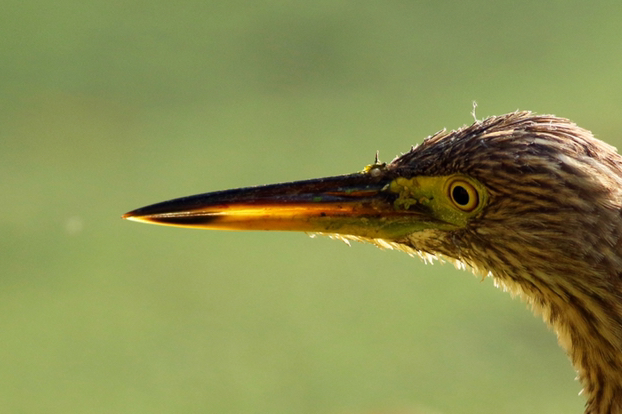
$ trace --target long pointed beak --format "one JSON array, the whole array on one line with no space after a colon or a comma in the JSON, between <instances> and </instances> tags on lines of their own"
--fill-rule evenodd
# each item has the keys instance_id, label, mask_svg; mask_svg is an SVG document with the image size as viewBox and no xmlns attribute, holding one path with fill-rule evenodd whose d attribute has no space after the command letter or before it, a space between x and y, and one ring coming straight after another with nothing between
<instances>
[{"instance_id":1,"label":"long pointed beak","mask_svg":"<svg viewBox=\"0 0 622 414\"><path fill-rule=\"evenodd\" d=\"M390 190L390 179L378 178L364 172L354 174L302 181L221 191L180 198L151 205L126 213L123 218L135 221L162 225L204 229L227 230L279 230L330 233L372 238L398 239L435 221L419 208L398 208L394 202L398 195Z\"/></svg>"}]
</instances>

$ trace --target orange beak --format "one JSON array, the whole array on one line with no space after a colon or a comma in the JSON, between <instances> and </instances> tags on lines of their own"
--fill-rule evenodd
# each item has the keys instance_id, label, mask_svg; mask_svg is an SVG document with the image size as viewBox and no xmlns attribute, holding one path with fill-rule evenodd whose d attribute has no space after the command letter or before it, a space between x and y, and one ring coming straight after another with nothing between
<instances>
[{"instance_id":1,"label":"orange beak","mask_svg":"<svg viewBox=\"0 0 622 414\"><path fill-rule=\"evenodd\" d=\"M373 176L367 172L302 181L221 191L184 197L147 206L124 214L122 218L140 222L180 227L221 230L270 230L316 232L358 236L368 238L381 238L389 240L397 240L419 229L428 228L435 220L419 207L410 209L396 208L394 202L398 195L388 189L391 179Z\"/></svg>"}]
</instances>

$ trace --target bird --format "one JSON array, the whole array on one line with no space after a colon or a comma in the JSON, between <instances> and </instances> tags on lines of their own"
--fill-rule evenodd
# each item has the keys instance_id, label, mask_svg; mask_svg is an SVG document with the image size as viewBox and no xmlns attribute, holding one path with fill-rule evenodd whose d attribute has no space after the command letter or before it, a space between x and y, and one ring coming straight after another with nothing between
<instances>
[{"instance_id":1,"label":"bird","mask_svg":"<svg viewBox=\"0 0 622 414\"><path fill-rule=\"evenodd\" d=\"M190 228L225 230L279 230L326 234L342 240L368 242L386 249L396 249L429 261L435 260L448 261L493 280L496 286L522 298L553 330L575 369L583 390L586 414L622 413L622 221L622 158L614 147L598 139L589 131L564 118L525 111L489 117L452 131L440 130L389 163L379 162L378 157L361 171L346 175L213 192L170 200L130 211L123 218L140 222Z\"/></svg>"}]
</instances>

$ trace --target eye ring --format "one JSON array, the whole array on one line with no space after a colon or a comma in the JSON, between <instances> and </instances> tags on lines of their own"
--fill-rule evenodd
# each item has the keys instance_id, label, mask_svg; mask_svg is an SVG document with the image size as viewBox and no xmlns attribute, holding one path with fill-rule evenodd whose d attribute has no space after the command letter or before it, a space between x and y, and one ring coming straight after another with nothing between
<instances>
[{"instance_id":1,"label":"eye ring","mask_svg":"<svg viewBox=\"0 0 622 414\"><path fill-rule=\"evenodd\" d=\"M478 193L475 187L471 184L463 179L458 179L451 182L448 187L448 195L454 206L460 210L466 212L470 212L474 210L478 207L480 202Z\"/></svg>"}]
</instances>

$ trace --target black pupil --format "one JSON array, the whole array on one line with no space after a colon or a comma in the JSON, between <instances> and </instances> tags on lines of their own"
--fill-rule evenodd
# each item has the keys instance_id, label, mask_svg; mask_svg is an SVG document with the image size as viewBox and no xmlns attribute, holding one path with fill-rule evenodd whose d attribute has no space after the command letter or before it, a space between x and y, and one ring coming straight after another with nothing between
<instances>
[{"instance_id":1,"label":"black pupil","mask_svg":"<svg viewBox=\"0 0 622 414\"><path fill-rule=\"evenodd\" d=\"M460 205L464 206L468 205L470 197L468 191L462 186L458 185L453 188L452 192L452 196L455 202Z\"/></svg>"}]
</instances>

